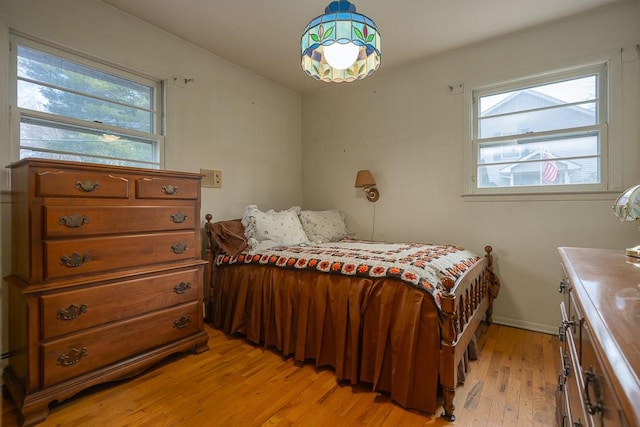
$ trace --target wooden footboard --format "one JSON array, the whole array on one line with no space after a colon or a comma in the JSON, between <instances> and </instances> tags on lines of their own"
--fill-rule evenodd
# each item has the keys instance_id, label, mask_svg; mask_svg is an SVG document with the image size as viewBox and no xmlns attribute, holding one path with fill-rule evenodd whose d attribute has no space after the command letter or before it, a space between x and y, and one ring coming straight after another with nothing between
<instances>
[{"instance_id":1,"label":"wooden footboard","mask_svg":"<svg viewBox=\"0 0 640 427\"><path fill-rule=\"evenodd\" d=\"M493 302L499 293L500 285L499 280L493 270L492 246L485 246L486 253L485 258L456 282L447 277L443 279L443 284L447 290L441 294L442 322L439 376L444 401L442 417L449 421L455 421L454 408L455 389L458 384L458 365L463 359L480 323L485 315L487 323L492 322Z\"/></svg>"}]
</instances>

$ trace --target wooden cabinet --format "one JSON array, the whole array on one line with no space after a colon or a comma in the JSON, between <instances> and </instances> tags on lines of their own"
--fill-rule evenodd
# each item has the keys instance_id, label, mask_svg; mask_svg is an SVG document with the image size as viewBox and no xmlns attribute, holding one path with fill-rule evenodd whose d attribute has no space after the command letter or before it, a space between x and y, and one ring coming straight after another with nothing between
<instances>
[{"instance_id":1,"label":"wooden cabinet","mask_svg":"<svg viewBox=\"0 0 640 427\"><path fill-rule=\"evenodd\" d=\"M205 262L200 259L200 174L103 166L68 162L28 159L12 164L12 275L6 278L9 300L9 346L13 354L3 375L4 383L22 414L25 426L45 420L50 402L63 400L90 386L137 374L171 353L190 350L197 353L207 350L208 337L203 328L203 275Z\"/></svg>"},{"instance_id":2,"label":"wooden cabinet","mask_svg":"<svg viewBox=\"0 0 640 427\"><path fill-rule=\"evenodd\" d=\"M640 426L640 318L640 260L626 257L623 250L615 250L576 248L559 248L563 277L559 288L564 297L560 307L562 319L559 327L560 353L563 368L559 375L557 397L557 418L559 426L608 426L617 427Z\"/></svg>"}]
</instances>

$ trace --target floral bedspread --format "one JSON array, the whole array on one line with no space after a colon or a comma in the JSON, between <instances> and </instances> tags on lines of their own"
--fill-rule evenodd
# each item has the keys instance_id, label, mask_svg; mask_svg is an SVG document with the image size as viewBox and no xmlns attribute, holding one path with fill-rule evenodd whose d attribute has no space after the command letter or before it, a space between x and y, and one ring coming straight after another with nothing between
<instances>
[{"instance_id":1,"label":"floral bedspread","mask_svg":"<svg viewBox=\"0 0 640 427\"><path fill-rule=\"evenodd\" d=\"M354 240L343 240L338 242L333 242L307 246L276 247L260 253L244 252L236 256L221 254L216 257L216 265L248 264L267 265L285 268L314 270L320 272L374 278L389 277L396 278L407 284L423 289L432 294L438 308L440 308L440 295L444 289L441 283L442 276L448 276L455 280L481 259L478 255L463 248L449 245L436 245L412 243L388 243Z\"/></svg>"}]
</instances>

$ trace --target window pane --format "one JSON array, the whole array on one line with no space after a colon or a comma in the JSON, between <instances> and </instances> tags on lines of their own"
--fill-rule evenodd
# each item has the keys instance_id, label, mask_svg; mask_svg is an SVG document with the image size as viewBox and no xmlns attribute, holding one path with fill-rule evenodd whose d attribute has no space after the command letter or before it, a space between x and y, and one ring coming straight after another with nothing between
<instances>
[{"instance_id":1,"label":"window pane","mask_svg":"<svg viewBox=\"0 0 640 427\"><path fill-rule=\"evenodd\" d=\"M605 150L601 133L607 131L606 122L602 122L607 116L607 86L599 80L607 76L607 64L604 64L523 79L519 82L511 81L491 89L483 89L473 93L474 108L473 141L475 166L473 181L476 189L552 186L550 187L569 186L591 184L588 189L603 188L602 175L606 170L602 155ZM522 189L515 192L539 191Z\"/></svg>"},{"instance_id":2,"label":"window pane","mask_svg":"<svg viewBox=\"0 0 640 427\"><path fill-rule=\"evenodd\" d=\"M573 166L578 169L579 173L560 169L557 162L540 162L523 165L517 164L482 166L478 167L478 188L503 187L514 187L560 185L585 184L596 184L600 182L600 176L598 168L599 158L584 158L575 161ZM518 168L517 173L514 171Z\"/></svg>"},{"instance_id":3,"label":"window pane","mask_svg":"<svg viewBox=\"0 0 640 427\"><path fill-rule=\"evenodd\" d=\"M92 122L96 122L144 132L152 133L153 113L109 102L67 92L23 81L18 81L18 107L27 108L32 110L50 113Z\"/></svg>"},{"instance_id":4,"label":"window pane","mask_svg":"<svg viewBox=\"0 0 640 427\"><path fill-rule=\"evenodd\" d=\"M479 122L479 134L480 138L489 138L498 136L524 134L534 132L542 132L546 131L587 126L592 126L597 124L596 103L586 103L584 104L565 106L557 106L550 108L480 119Z\"/></svg>"},{"instance_id":5,"label":"window pane","mask_svg":"<svg viewBox=\"0 0 640 427\"><path fill-rule=\"evenodd\" d=\"M148 168L157 168L161 165L159 148L162 141L160 119L163 110L160 82L96 61L78 56L16 36L11 36L16 45L14 66L16 94L15 104L19 123L19 158L34 157L116 165L127 165Z\"/></svg>"},{"instance_id":6,"label":"window pane","mask_svg":"<svg viewBox=\"0 0 640 427\"><path fill-rule=\"evenodd\" d=\"M595 132L585 134L571 135L563 138L542 140L538 139L524 140L515 140L499 144L479 144L477 177L478 176L478 188L550 185L593 184L600 183L600 155L599 134Z\"/></svg>"},{"instance_id":7,"label":"window pane","mask_svg":"<svg viewBox=\"0 0 640 427\"><path fill-rule=\"evenodd\" d=\"M23 117L21 122L20 133L21 159L25 157L25 153L37 150L44 152L58 152L65 158L76 157L80 158L87 154L94 158L106 158L98 163L119 164L125 159L141 162L158 163L155 157L155 141L129 137L124 135L108 134L93 130L31 118ZM51 155L46 158L59 158Z\"/></svg>"},{"instance_id":8,"label":"window pane","mask_svg":"<svg viewBox=\"0 0 640 427\"><path fill-rule=\"evenodd\" d=\"M115 166L124 166L151 169L159 169L159 165L155 164L141 163L133 161L108 159L101 158L82 155L76 155L60 153L54 153L34 151L23 149L20 152L20 159L29 158L40 158L58 160L81 162L99 164L103 164Z\"/></svg>"},{"instance_id":9,"label":"window pane","mask_svg":"<svg viewBox=\"0 0 640 427\"><path fill-rule=\"evenodd\" d=\"M149 110L153 110L153 88L122 78L24 46L18 45L18 77L28 78L48 85L83 93L97 97L116 101Z\"/></svg>"},{"instance_id":10,"label":"window pane","mask_svg":"<svg viewBox=\"0 0 640 427\"><path fill-rule=\"evenodd\" d=\"M479 117L484 117L492 115L518 112L542 108L554 105L559 105L571 103L583 103L597 100L597 74L579 78L524 88L517 90L484 96L480 97L479 103L480 111Z\"/></svg>"}]
</instances>

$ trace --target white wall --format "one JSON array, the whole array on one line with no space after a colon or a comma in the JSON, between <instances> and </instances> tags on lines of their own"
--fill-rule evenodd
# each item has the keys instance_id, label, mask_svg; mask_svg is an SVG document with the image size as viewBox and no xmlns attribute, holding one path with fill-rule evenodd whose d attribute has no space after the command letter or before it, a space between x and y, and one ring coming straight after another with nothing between
<instances>
[{"instance_id":1,"label":"white wall","mask_svg":"<svg viewBox=\"0 0 640 427\"><path fill-rule=\"evenodd\" d=\"M10 29L78 51L108 62L161 79L167 79L167 131L165 157L165 169L198 172L200 168L223 170L223 189L204 188L202 194L202 213L210 212L218 219L238 218L246 204L255 203L262 208L284 208L301 204L301 97L268 81L96 0L1 0L0 5L0 148L0 165L4 166L17 159L11 157L9 148L8 103L8 37ZM2 257L0 277L11 273L10 211L7 174L0 169L0 187L2 191L2 208L0 212L0 253ZM173 74L196 80L183 89L172 84ZM6 303L1 303L2 337L6 336ZM1 296L6 302L6 290L3 285ZM5 337L0 350L7 351Z\"/></svg>"},{"instance_id":2,"label":"white wall","mask_svg":"<svg viewBox=\"0 0 640 427\"><path fill-rule=\"evenodd\" d=\"M465 130L465 96L449 94L448 85L463 83L467 90L475 84L489 84L560 66L569 61L623 48L621 109L615 112L622 126L612 134L623 147L622 174L624 187L640 182L640 68L636 47L640 40L640 2L630 2L436 56L402 67L385 69L383 56L381 70L361 82L334 86L303 98L303 207L316 209L336 207L347 213L350 228L361 237L370 238L375 207L375 239L453 243L481 252L486 244L493 245L502 288L494 314L496 322L549 332L557 331L559 296L557 291L560 275L558 246L622 248L637 244L640 239L637 224L618 222L610 208L617 193L568 199L512 198L471 200L463 197L463 145L469 140ZM358 169L372 169L382 196L375 206L365 200L362 192L352 187Z\"/></svg>"}]
</instances>

